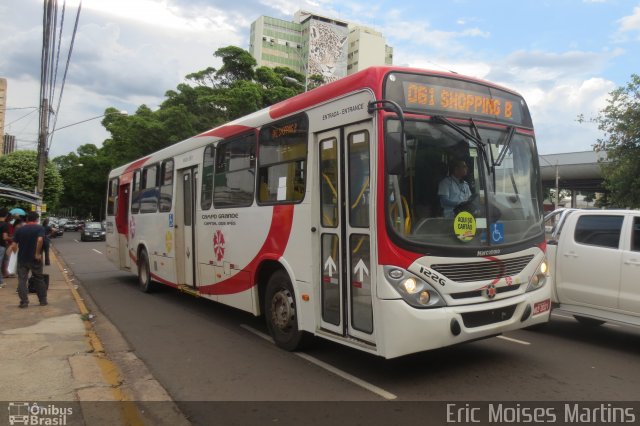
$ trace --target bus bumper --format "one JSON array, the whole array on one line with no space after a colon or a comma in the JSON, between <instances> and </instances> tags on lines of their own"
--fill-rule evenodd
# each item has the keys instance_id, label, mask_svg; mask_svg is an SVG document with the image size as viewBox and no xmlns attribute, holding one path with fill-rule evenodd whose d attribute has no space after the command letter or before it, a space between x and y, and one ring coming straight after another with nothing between
<instances>
[{"instance_id":1,"label":"bus bumper","mask_svg":"<svg viewBox=\"0 0 640 426\"><path fill-rule=\"evenodd\" d=\"M550 286L547 285L540 289L510 298L478 304L428 309L416 309L399 299L379 301L379 320L376 324L379 328L378 353L386 358L391 358L493 336L549 321L551 292Z\"/></svg>"}]
</instances>

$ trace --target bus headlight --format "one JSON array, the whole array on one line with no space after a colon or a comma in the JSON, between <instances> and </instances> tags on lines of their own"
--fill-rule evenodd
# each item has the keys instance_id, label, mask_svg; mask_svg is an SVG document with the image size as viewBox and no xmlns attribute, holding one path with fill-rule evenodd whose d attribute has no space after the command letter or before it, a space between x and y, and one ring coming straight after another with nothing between
<instances>
[{"instance_id":1,"label":"bus headlight","mask_svg":"<svg viewBox=\"0 0 640 426\"><path fill-rule=\"evenodd\" d=\"M430 284L409 272L396 267L384 266L385 278L390 282L406 303L417 308L433 308L447 306L443 298Z\"/></svg>"},{"instance_id":2,"label":"bus headlight","mask_svg":"<svg viewBox=\"0 0 640 426\"><path fill-rule=\"evenodd\" d=\"M548 266L546 257L540 264L535 272L531 278L528 285L527 292L535 290L543 287L546 283L548 275Z\"/></svg>"}]
</instances>

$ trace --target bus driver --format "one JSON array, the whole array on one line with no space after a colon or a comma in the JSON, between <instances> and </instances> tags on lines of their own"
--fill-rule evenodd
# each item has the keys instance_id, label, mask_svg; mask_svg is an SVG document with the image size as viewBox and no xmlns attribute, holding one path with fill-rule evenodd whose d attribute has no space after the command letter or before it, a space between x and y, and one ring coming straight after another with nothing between
<instances>
[{"instance_id":1,"label":"bus driver","mask_svg":"<svg viewBox=\"0 0 640 426\"><path fill-rule=\"evenodd\" d=\"M471 197L471 191L469 185L463 178L466 177L468 167L465 161L461 160L454 160L452 166L450 174L440 181L438 191L440 202L443 209L443 214L445 218L454 218L454 209L459 205L468 201Z\"/></svg>"}]
</instances>

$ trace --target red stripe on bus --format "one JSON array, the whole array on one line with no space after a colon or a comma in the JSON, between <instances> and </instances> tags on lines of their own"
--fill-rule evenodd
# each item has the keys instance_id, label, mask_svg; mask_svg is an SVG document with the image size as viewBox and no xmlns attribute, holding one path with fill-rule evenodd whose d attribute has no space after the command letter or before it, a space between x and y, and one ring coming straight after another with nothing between
<instances>
[{"instance_id":1,"label":"red stripe on bus","mask_svg":"<svg viewBox=\"0 0 640 426\"><path fill-rule=\"evenodd\" d=\"M130 172L142 166L151 156L146 156L146 157L139 159L128 165L123 174L129 172Z\"/></svg>"},{"instance_id":2,"label":"red stripe on bus","mask_svg":"<svg viewBox=\"0 0 640 426\"><path fill-rule=\"evenodd\" d=\"M294 209L294 205L279 205L273 207L273 213L270 228L267 236L261 248L251 262L241 270L251 273L252 279L248 280L242 278L243 274L237 274L219 283L200 287L199 289L202 294L222 295L239 293L247 290L253 287L255 280L253 277L260 263L265 260L279 260L283 255L288 243L292 227Z\"/></svg>"},{"instance_id":3,"label":"red stripe on bus","mask_svg":"<svg viewBox=\"0 0 640 426\"><path fill-rule=\"evenodd\" d=\"M351 93L355 86L363 86L368 87L374 91L378 99L382 77L388 70L387 68L370 68L370 69L344 77L339 80L293 97L270 107L269 112L271 118L276 119L320 104L342 94Z\"/></svg>"},{"instance_id":4,"label":"red stripe on bus","mask_svg":"<svg viewBox=\"0 0 640 426\"><path fill-rule=\"evenodd\" d=\"M200 134L195 137L214 136L223 139L241 133L245 132L252 129L252 127L245 126L241 125L224 125Z\"/></svg>"}]
</instances>

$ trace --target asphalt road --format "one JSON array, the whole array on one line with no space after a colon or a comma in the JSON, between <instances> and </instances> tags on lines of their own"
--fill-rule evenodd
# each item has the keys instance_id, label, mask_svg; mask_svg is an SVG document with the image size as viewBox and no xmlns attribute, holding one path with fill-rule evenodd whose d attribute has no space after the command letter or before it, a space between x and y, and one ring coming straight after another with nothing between
<instances>
[{"instance_id":1,"label":"asphalt road","mask_svg":"<svg viewBox=\"0 0 640 426\"><path fill-rule=\"evenodd\" d=\"M570 317L554 311L551 323L539 331L522 330L503 336L391 360L387 360L316 338L304 353L289 353L279 349L264 337L266 330L262 320L249 314L202 299L193 298L165 286L150 295L139 292L135 276L117 270L106 258L104 242L78 242L79 233L70 232L53 243L80 284L99 308L99 315L106 316L127 340L131 348L195 424L207 424L211 411L188 401L449 401L640 401L640 329L609 324L595 328L586 328Z\"/></svg>"}]
</instances>

